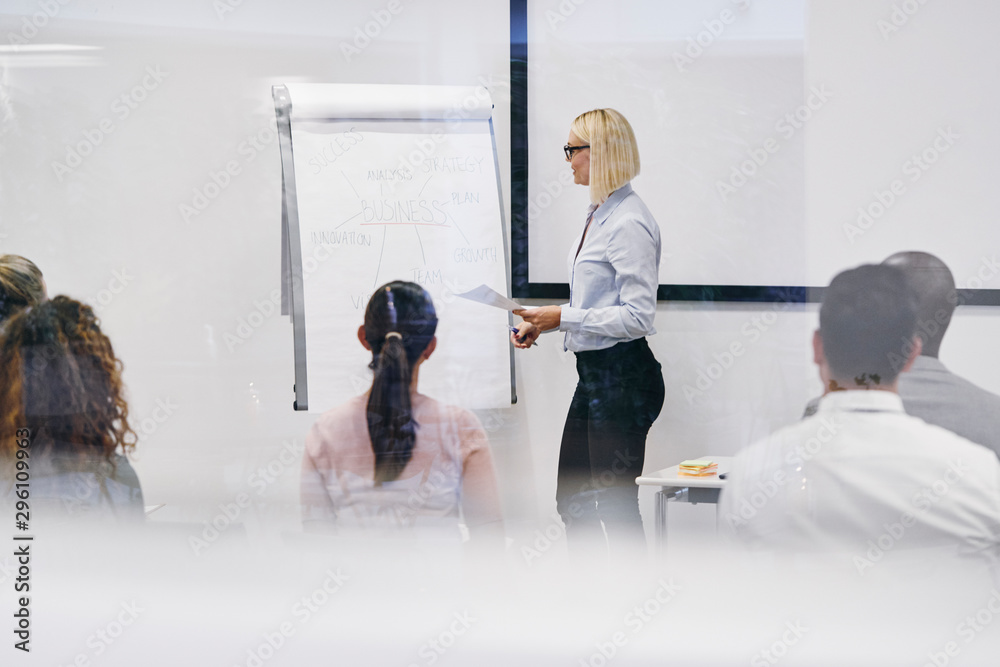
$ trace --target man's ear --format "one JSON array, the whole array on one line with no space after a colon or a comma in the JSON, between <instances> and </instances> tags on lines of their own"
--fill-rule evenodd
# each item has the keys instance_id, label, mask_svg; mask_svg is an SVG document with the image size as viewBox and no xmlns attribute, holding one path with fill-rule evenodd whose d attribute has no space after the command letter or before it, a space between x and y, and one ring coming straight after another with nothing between
<instances>
[{"instance_id":1,"label":"man's ear","mask_svg":"<svg viewBox=\"0 0 1000 667\"><path fill-rule=\"evenodd\" d=\"M818 368L818 372L821 380L824 386L824 395L834 390L835 384L830 376L830 369L825 355L825 351L822 336L820 330L815 330L813 338L813 342L814 362Z\"/></svg>"},{"instance_id":2,"label":"man's ear","mask_svg":"<svg viewBox=\"0 0 1000 667\"><path fill-rule=\"evenodd\" d=\"M820 331L818 329L814 332L813 341L812 340L814 356L813 360L816 365L821 366L825 365L826 361L822 338Z\"/></svg>"},{"instance_id":3,"label":"man's ear","mask_svg":"<svg viewBox=\"0 0 1000 667\"><path fill-rule=\"evenodd\" d=\"M367 339L365 334L364 325L360 325L358 329L358 339L362 346L367 350L371 351L371 347Z\"/></svg>"},{"instance_id":4,"label":"man's ear","mask_svg":"<svg viewBox=\"0 0 1000 667\"><path fill-rule=\"evenodd\" d=\"M916 359L922 352L923 343L921 337L918 335L914 335L912 340L914 341L912 350L908 358L906 363L900 372L906 372L910 370Z\"/></svg>"},{"instance_id":5,"label":"man's ear","mask_svg":"<svg viewBox=\"0 0 1000 667\"><path fill-rule=\"evenodd\" d=\"M425 349L421 356L421 357L425 362L432 355L436 348L437 341L436 336L431 339L428 345Z\"/></svg>"}]
</instances>

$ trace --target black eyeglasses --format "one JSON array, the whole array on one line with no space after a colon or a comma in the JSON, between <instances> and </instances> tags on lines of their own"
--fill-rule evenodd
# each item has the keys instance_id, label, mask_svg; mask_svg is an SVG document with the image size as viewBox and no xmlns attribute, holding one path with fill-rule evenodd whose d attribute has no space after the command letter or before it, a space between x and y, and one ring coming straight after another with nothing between
<instances>
[{"instance_id":1,"label":"black eyeglasses","mask_svg":"<svg viewBox=\"0 0 1000 667\"><path fill-rule=\"evenodd\" d=\"M589 145L571 146L567 144L564 147L564 151L567 160L572 160L574 152L584 149L589 148Z\"/></svg>"}]
</instances>

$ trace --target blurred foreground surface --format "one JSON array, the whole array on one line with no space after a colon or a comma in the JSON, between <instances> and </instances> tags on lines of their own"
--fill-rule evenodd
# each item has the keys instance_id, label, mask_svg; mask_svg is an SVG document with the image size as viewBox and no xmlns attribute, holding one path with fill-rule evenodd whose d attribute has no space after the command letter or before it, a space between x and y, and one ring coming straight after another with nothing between
<instances>
[{"instance_id":1,"label":"blurred foreground surface","mask_svg":"<svg viewBox=\"0 0 1000 667\"><path fill-rule=\"evenodd\" d=\"M196 553L185 527L150 524L130 536L106 534L84 527L36 537L30 548L30 654L13 649L17 638L8 630L2 652L4 665L217 665L254 667L281 665L605 665L910 665L995 665L1000 645L1000 584L977 563L889 553L859 573L851 555L815 560L739 555L716 541L671 546L667 562L610 566L603 557L569 560L561 543L528 562L512 547L505 555L477 555L452 540L357 539L288 533L277 543L256 545L226 534ZM0 558L0 611L11 628L18 598L16 558Z\"/></svg>"}]
</instances>

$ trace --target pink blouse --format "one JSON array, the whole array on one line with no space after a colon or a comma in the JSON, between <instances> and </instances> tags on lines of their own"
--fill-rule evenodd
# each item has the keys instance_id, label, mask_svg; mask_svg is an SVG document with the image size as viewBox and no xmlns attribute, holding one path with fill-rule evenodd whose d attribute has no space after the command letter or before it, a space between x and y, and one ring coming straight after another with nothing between
<instances>
[{"instance_id":1,"label":"pink blouse","mask_svg":"<svg viewBox=\"0 0 1000 667\"><path fill-rule=\"evenodd\" d=\"M366 393L324 413L307 435L301 482L303 521L307 527L338 526L365 528L403 528L422 526L457 525L460 515L469 528L502 520L497 487L487 436L476 416L466 409L441 403L427 396L416 394L413 399L414 416L419 425L412 457L398 479L378 486L374 485L374 456L367 428Z\"/></svg>"}]
</instances>

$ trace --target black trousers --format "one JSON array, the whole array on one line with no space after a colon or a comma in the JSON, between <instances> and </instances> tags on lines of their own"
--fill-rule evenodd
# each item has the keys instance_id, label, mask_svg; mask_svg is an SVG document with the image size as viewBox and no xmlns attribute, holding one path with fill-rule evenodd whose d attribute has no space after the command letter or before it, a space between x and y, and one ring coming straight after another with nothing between
<instances>
[{"instance_id":1,"label":"black trousers","mask_svg":"<svg viewBox=\"0 0 1000 667\"><path fill-rule=\"evenodd\" d=\"M568 545L575 550L588 540L602 541L605 532L611 549L626 548L626 543L645 544L638 504L638 488L634 480L642 473L647 433L663 407L664 387L661 368L645 341L645 337L601 350L575 353L579 380L565 424L560 451L557 490L557 508L566 526Z\"/></svg>"}]
</instances>

